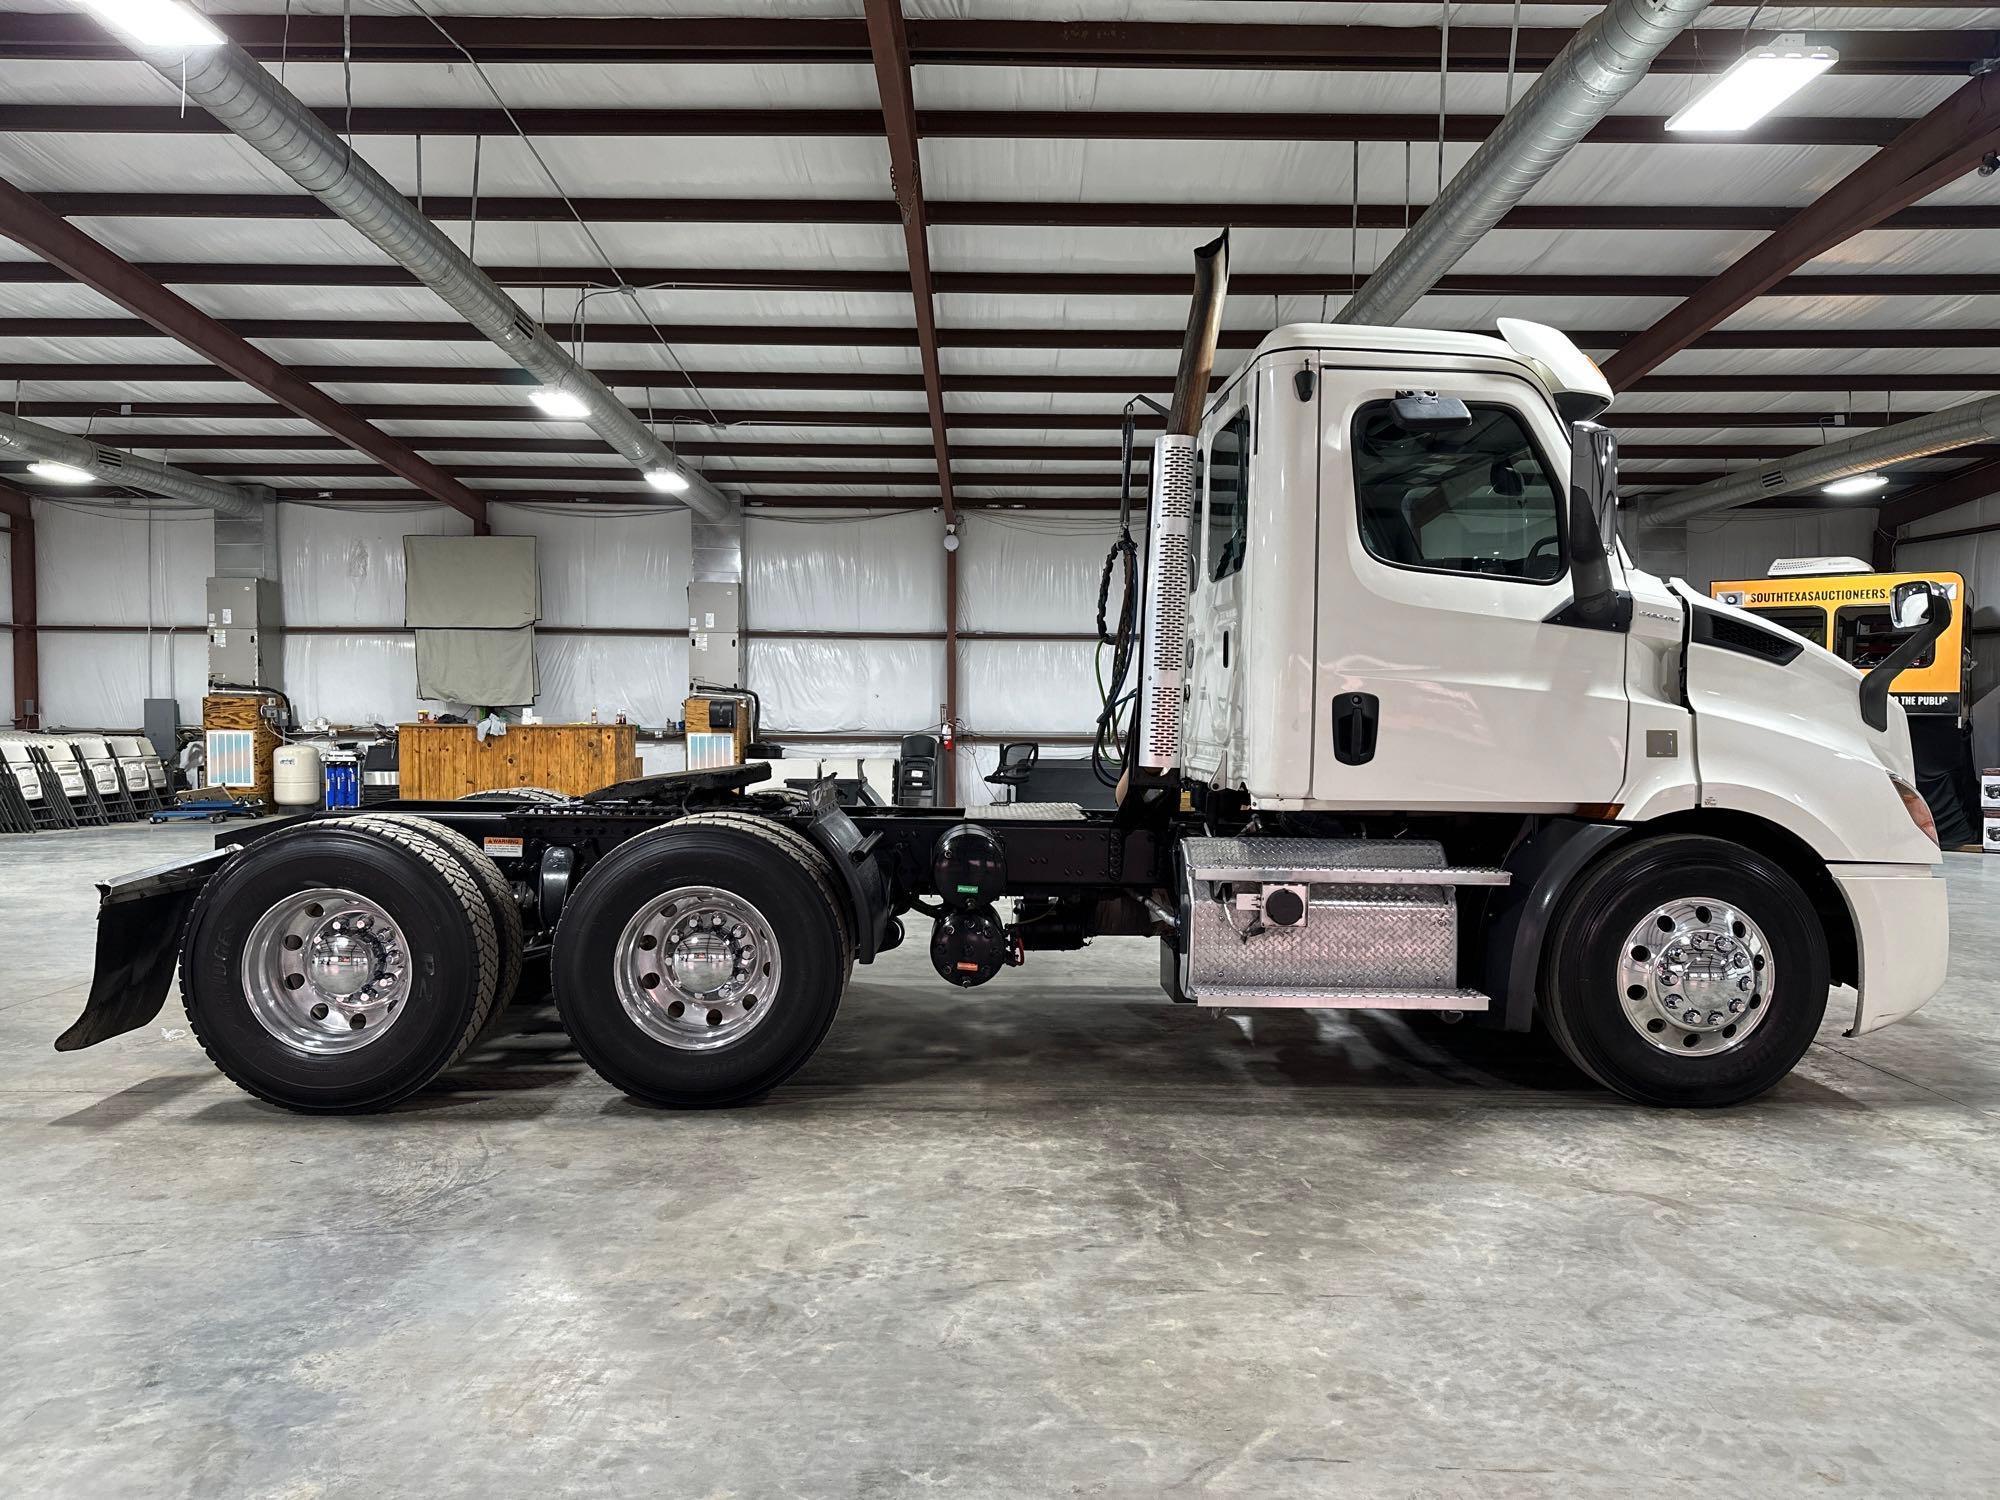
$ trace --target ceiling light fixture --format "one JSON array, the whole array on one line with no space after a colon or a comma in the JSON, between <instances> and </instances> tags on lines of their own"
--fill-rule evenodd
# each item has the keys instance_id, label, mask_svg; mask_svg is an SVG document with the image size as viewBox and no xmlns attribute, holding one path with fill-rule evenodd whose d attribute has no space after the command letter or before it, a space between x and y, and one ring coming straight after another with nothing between
<instances>
[{"instance_id":1,"label":"ceiling light fixture","mask_svg":"<svg viewBox=\"0 0 2000 1500\"><path fill-rule=\"evenodd\" d=\"M1734 132L1749 128L1839 61L1837 49L1810 42L1804 33L1787 33L1746 52L1694 99L1666 121L1667 132Z\"/></svg>"},{"instance_id":2,"label":"ceiling light fixture","mask_svg":"<svg viewBox=\"0 0 2000 1500\"><path fill-rule=\"evenodd\" d=\"M569 420L580 420L589 417L589 408L581 398L567 391L552 387L538 387L528 392L529 400L550 417Z\"/></svg>"},{"instance_id":3,"label":"ceiling light fixture","mask_svg":"<svg viewBox=\"0 0 2000 1500\"><path fill-rule=\"evenodd\" d=\"M87 484L96 482L97 476L83 469L67 464L50 461L35 461L28 464L28 472L42 478L65 484Z\"/></svg>"},{"instance_id":4,"label":"ceiling light fixture","mask_svg":"<svg viewBox=\"0 0 2000 1500\"><path fill-rule=\"evenodd\" d=\"M141 44L150 46L195 48L221 45L225 40L223 34L205 18L177 0L84 0L84 4L107 26L130 37Z\"/></svg>"},{"instance_id":5,"label":"ceiling light fixture","mask_svg":"<svg viewBox=\"0 0 2000 1500\"><path fill-rule=\"evenodd\" d=\"M1882 475L1869 473L1838 479L1823 486L1823 493L1833 496L1846 497L1876 492L1886 487L1889 481Z\"/></svg>"},{"instance_id":6,"label":"ceiling light fixture","mask_svg":"<svg viewBox=\"0 0 2000 1500\"><path fill-rule=\"evenodd\" d=\"M675 469L661 467L645 470L643 476L646 482L655 489L668 493L678 494L686 492L690 487L690 481L685 475Z\"/></svg>"}]
</instances>

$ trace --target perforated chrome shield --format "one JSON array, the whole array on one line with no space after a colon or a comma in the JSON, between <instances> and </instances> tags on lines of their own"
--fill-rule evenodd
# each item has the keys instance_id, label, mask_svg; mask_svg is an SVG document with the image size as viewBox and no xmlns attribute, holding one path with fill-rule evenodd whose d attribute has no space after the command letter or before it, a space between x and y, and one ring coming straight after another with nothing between
<instances>
[{"instance_id":1,"label":"perforated chrome shield","mask_svg":"<svg viewBox=\"0 0 2000 1500\"><path fill-rule=\"evenodd\" d=\"M1152 489L1149 511L1147 585L1144 620L1144 647L1140 702L1138 767L1155 772L1173 769L1179 762L1182 705L1188 646L1187 611L1191 562L1191 530L1198 460L1193 437L1168 433L1155 441L1150 470Z\"/></svg>"}]
</instances>

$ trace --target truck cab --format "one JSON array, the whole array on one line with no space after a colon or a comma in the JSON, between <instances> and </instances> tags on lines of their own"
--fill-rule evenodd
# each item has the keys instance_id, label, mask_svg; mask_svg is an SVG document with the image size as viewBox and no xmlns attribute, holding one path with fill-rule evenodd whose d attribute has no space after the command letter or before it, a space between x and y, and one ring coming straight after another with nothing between
<instances>
[{"instance_id":1,"label":"truck cab","mask_svg":"<svg viewBox=\"0 0 2000 1500\"><path fill-rule=\"evenodd\" d=\"M1909 1013L1942 984L1945 943L1935 835L1916 792L1909 726L1893 703L1871 724L1859 671L1744 612L1638 569L1615 538L1615 460L1594 480L1578 470L1612 445L1591 422L1612 396L1594 366L1555 329L1508 321L1496 337L1413 329L1297 324L1276 329L1210 399L1191 445L1192 491L1186 526L1186 642L1178 759L1204 807L1236 809L1255 826L1293 835L1282 869L1252 882L1252 861L1237 860L1233 878L1189 881L1175 980L1193 996L1219 973L1235 1004L1242 954L1217 969L1204 960L1198 914L1218 897L1263 930L1261 901L1303 887L1308 923L1323 893L1322 942L1352 905L1426 904L1456 885L1453 925L1506 926L1552 851L1576 846L1772 862L1812 915L1829 976L1857 987L1856 1033ZM1465 961L1434 965L1417 986L1392 987L1361 958L1338 987L1281 961L1264 997L1439 1008L1456 996L1517 1026L1547 980L1546 953L1479 974ZM1685 966L1654 973L1635 938L1624 961L1627 1011L1646 1036L1697 1053L1734 1051L1733 1011L1662 1005ZM1430 892L1393 895L1336 873L1353 835L1428 845ZM1675 956L1743 947L1722 902L1696 895ZM1171 589L1178 548L1155 547L1151 586ZM1343 942L1365 956L1379 910ZM1579 609L1585 589L1613 594L1612 608ZM1498 867L1513 892L1482 888ZM1226 949L1242 922L1215 932Z\"/></svg>"}]
</instances>

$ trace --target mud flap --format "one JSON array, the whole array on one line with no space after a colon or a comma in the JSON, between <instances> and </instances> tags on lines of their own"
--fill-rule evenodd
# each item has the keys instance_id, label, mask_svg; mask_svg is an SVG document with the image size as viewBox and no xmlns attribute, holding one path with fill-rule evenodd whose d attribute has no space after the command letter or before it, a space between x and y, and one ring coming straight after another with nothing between
<instances>
[{"instance_id":1,"label":"mud flap","mask_svg":"<svg viewBox=\"0 0 2000 1500\"><path fill-rule=\"evenodd\" d=\"M100 886L101 897L92 988L81 1016L54 1042L57 1051L76 1051L146 1025L161 1011L173 978L181 934L187 915L204 884L238 849L220 849L188 863L143 871Z\"/></svg>"},{"instance_id":2,"label":"mud flap","mask_svg":"<svg viewBox=\"0 0 2000 1500\"><path fill-rule=\"evenodd\" d=\"M872 852L879 835L864 835L837 802L833 777L828 776L816 784L808 796L812 817L805 833L827 858L841 881L855 924L855 959L861 963L872 963L878 954L896 943L883 941L891 915L883 873Z\"/></svg>"}]
</instances>

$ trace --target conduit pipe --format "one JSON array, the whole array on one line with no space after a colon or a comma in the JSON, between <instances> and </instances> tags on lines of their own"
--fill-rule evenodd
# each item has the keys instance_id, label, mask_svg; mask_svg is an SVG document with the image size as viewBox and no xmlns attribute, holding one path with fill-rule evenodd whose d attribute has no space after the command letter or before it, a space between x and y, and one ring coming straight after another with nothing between
<instances>
[{"instance_id":1,"label":"conduit pipe","mask_svg":"<svg viewBox=\"0 0 2000 1500\"><path fill-rule=\"evenodd\" d=\"M1336 318L1340 323L1394 325L1626 95L1665 47L1703 12L1709 0L1615 0L1579 31L1500 123Z\"/></svg>"},{"instance_id":2,"label":"conduit pipe","mask_svg":"<svg viewBox=\"0 0 2000 1500\"><path fill-rule=\"evenodd\" d=\"M1647 523L1670 523L1828 484L1838 479L1869 473L1889 465L1924 458L2000 437L2000 395L1937 411L1669 494L1642 511Z\"/></svg>"}]
</instances>

